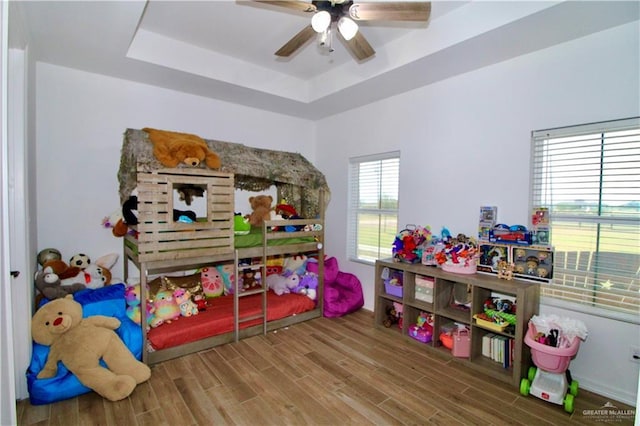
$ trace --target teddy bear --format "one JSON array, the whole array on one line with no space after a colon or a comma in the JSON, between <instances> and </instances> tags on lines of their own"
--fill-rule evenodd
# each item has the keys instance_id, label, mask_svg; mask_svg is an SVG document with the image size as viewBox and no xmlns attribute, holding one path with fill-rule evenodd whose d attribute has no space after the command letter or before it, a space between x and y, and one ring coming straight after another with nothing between
<instances>
[{"instance_id":1,"label":"teddy bear","mask_svg":"<svg viewBox=\"0 0 640 426\"><path fill-rule=\"evenodd\" d=\"M143 383L150 378L151 372L148 366L136 359L114 330L120 326L120 320L114 317L96 315L83 318L83 306L74 300L72 294L65 297L51 301L37 310L32 319L31 330L33 340L42 345L49 346L50 350L45 364L37 376L38 380L55 377L58 371L58 361L62 362L67 369L84 385L110 401L117 401L128 397L139 383ZM104 361L106 368L100 364L100 360Z\"/></svg>"},{"instance_id":2,"label":"teddy bear","mask_svg":"<svg viewBox=\"0 0 640 426\"><path fill-rule=\"evenodd\" d=\"M253 226L261 226L265 220L271 220L271 212L272 208L271 205L273 201L273 197L269 195L259 195L257 196L253 196L249 198L249 202L251 206L252 210L251 214L247 216L250 224Z\"/></svg>"},{"instance_id":3,"label":"teddy bear","mask_svg":"<svg viewBox=\"0 0 640 426\"><path fill-rule=\"evenodd\" d=\"M64 297L86 288L85 285L78 283L67 286L61 285L61 281L58 275L53 271L52 267L48 266L42 270L35 273L35 285L38 291L46 298L51 300Z\"/></svg>"},{"instance_id":4,"label":"teddy bear","mask_svg":"<svg viewBox=\"0 0 640 426\"><path fill-rule=\"evenodd\" d=\"M198 167L203 160L210 169L219 169L221 165L220 157L215 153L210 150L205 140L196 135L160 130L149 128L141 129L149 134L149 138L153 146L153 154L160 163L167 167L176 168L181 162L191 167Z\"/></svg>"}]
</instances>

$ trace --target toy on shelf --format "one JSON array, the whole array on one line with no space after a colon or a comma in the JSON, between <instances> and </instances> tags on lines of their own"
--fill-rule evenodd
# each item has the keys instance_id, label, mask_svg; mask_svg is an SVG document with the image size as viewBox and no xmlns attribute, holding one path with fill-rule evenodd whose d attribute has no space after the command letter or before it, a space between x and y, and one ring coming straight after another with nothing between
<instances>
[{"instance_id":1,"label":"toy on shelf","mask_svg":"<svg viewBox=\"0 0 640 426\"><path fill-rule=\"evenodd\" d=\"M444 271L465 274L474 274L477 270L477 263L478 253L476 240L463 234L458 234L454 239L451 235L447 228L443 228L442 233L441 241L444 247L443 249L435 254L435 258L437 263Z\"/></svg>"},{"instance_id":2,"label":"toy on shelf","mask_svg":"<svg viewBox=\"0 0 640 426\"><path fill-rule=\"evenodd\" d=\"M532 234L524 225L514 225L510 226L503 224L496 224L489 232L489 242L510 244L527 245L532 244Z\"/></svg>"},{"instance_id":3,"label":"toy on shelf","mask_svg":"<svg viewBox=\"0 0 640 426\"><path fill-rule=\"evenodd\" d=\"M571 414L574 410L574 399L578 393L579 383L572 379L568 368L571 360L576 354L579 348L580 340L586 338L586 328L582 322L573 320L553 318L541 320L535 316L530 321L524 341L531 349L532 361L536 365L529 368L527 376L521 380L520 393L525 396L531 394L543 400L563 406L565 411Z\"/></svg>"},{"instance_id":4,"label":"toy on shelf","mask_svg":"<svg viewBox=\"0 0 640 426\"><path fill-rule=\"evenodd\" d=\"M409 327L408 332L409 336L415 339L424 343L428 343L432 340L433 332L433 315L422 311L419 315L415 324Z\"/></svg>"},{"instance_id":5,"label":"toy on shelf","mask_svg":"<svg viewBox=\"0 0 640 426\"><path fill-rule=\"evenodd\" d=\"M423 247L429 244L432 236L429 225L425 227L413 225L406 225L408 226L397 234L392 247L392 254L395 261L409 263L417 263L421 261Z\"/></svg>"}]
</instances>

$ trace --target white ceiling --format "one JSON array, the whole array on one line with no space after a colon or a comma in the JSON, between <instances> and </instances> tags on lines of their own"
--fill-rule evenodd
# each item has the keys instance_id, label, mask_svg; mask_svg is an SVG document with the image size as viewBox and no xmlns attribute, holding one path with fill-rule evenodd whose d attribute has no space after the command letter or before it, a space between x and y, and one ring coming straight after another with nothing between
<instances>
[{"instance_id":1,"label":"white ceiling","mask_svg":"<svg viewBox=\"0 0 640 426\"><path fill-rule=\"evenodd\" d=\"M10 43L17 48L27 40L36 60L126 79L309 119L318 119L488 65L619 25L640 20L640 1L560 1L433 1L431 17L428 23L361 23L360 30L376 51L376 55L359 64L338 39L334 40L334 53L322 53L312 41L289 58L278 58L273 53L310 22L310 15L268 5L233 1L152 1L72 1L12 2L10 13ZM23 24L20 35L12 23L18 14Z\"/></svg>"}]
</instances>

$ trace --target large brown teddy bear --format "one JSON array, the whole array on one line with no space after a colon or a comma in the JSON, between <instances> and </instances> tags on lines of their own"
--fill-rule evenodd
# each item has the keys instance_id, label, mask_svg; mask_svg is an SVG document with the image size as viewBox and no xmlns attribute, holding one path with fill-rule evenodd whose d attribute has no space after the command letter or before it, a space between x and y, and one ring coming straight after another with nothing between
<instances>
[{"instance_id":1,"label":"large brown teddy bear","mask_svg":"<svg viewBox=\"0 0 640 426\"><path fill-rule=\"evenodd\" d=\"M41 372L36 377L40 379L54 377L57 373L57 365L60 360L77 378L85 386L93 390L108 400L117 401L128 397L138 384L148 380L151 374L149 367L136 359L114 331L121 325L117 318L98 315L83 318L83 307L70 296L54 300L42 306L33 316L31 327L32 337L35 342L50 347L47 360ZM102 359L108 368L103 367L98 363Z\"/></svg>"},{"instance_id":2,"label":"large brown teddy bear","mask_svg":"<svg viewBox=\"0 0 640 426\"><path fill-rule=\"evenodd\" d=\"M253 226L261 226L265 220L271 220L271 212L272 208L271 205L273 201L273 197L269 195L260 195L249 198L249 202L252 208L252 213L248 217L249 223Z\"/></svg>"},{"instance_id":3,"label":"large brown teddy bear","mask_svg":"<svg viewBox=\"0 0 640 426\"><path fill-rule=\"evenodd\" d=\"M218 155L210 150L205 140L197 135L167 131L148 128L141 129L149 134L149 138L153 145L153 154L160 163L167 167L175 168L181 163L194 167L198 167L203 160L210 169L219 169L221 165L221 161Z\"/></svg>"}]
</instances>

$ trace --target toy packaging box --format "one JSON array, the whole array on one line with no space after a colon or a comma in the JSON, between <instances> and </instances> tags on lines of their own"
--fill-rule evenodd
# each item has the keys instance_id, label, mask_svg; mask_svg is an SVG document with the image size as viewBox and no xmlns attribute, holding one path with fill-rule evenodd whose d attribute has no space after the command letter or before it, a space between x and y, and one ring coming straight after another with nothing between
<instances>
[{"instance_id":1,"label":"toy packaging box","mask_svg":"<svg viewBox=\"0 0 640 426\"><path fill-rule=\"evenodd\" d=\"M497 206L480 206L480 212L478 234L478 239L483 240L488 240L490 232L497 223Z\"/></svg>"},{"instance_id":2,"label":"toy packaging box","mask_svg":"<svg viewBox=\"0 0 640 426\"><path fill-rule=\"evenodd\" d=\"M495 244L487 242L479 245L478 272L488 274L498 274L498 263L503 260L515 264L514 275L515 278L539 282L550 282L553 278L553 265L554 257L553 249L548 246L520 246L501 244Z\"/></svg>"}]
</instances>

